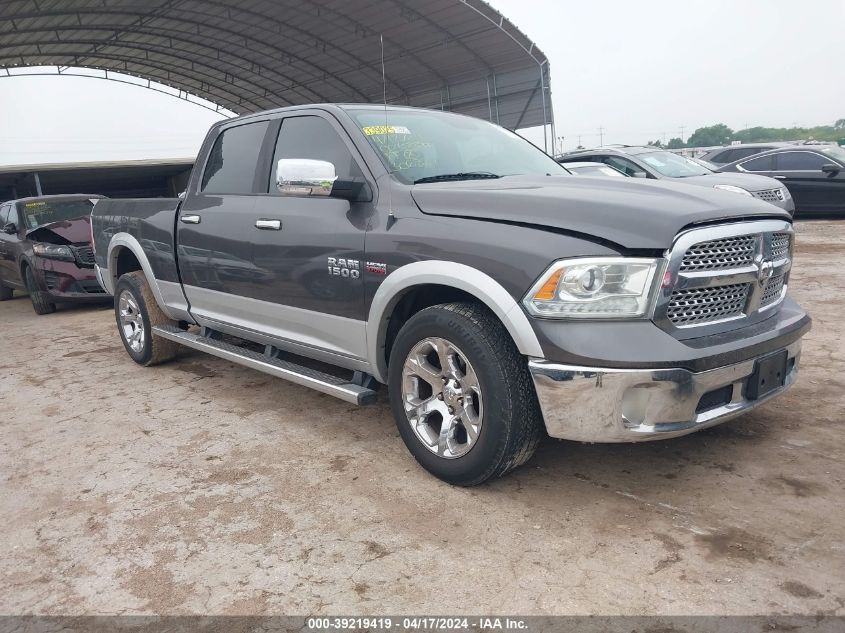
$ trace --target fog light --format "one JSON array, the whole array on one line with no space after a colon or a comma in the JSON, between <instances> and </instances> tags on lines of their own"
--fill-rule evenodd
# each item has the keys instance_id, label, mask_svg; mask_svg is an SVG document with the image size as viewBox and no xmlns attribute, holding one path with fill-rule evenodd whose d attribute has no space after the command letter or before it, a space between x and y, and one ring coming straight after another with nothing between
<instances>
[{"instance_id":1,"label":"fog light","mask_svg":"<svg viewBox=\"0 0 845 633\"><path fill-rule=\"evenodd\" d=\"M623 422L626 427L630 428L639 426L643 424L646 418L649 396L648 388L636 387L632 387L625 391L622 400L622 408Z\"/></svg>"}]
</instances>

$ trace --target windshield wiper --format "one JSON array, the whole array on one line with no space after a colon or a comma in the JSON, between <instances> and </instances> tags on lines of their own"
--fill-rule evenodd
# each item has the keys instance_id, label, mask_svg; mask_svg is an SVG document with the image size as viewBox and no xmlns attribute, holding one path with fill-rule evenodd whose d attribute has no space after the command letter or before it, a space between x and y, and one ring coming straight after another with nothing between
<instances>
[{"instance_id":1,"label":"windshield wiper","mask_svg":"<svg viewBox=\"0 0 845 633\"><path fill-rule=\"evenodd\" d=\"M460 172L458 173L437 175L420 178L414 181L414 184L418 184L438 182L483 179L496 179L502 176L488 172Z\"/></svg>"}]
</instances>

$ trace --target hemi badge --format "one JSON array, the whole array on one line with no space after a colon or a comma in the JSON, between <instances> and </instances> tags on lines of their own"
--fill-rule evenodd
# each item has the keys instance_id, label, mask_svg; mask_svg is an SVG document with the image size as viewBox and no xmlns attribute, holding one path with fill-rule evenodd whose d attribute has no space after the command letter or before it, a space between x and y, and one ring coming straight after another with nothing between
<instances>
[{"instance_id":1,"label":"hemi badge","mask_svg":"<svg viewBox=\"0 0 845 633\"><path fill-rule=\"evenodd\" d=\"M385 263L371 262L367 261L366 264L366 271L373 274L380 275L387 275L387 266Z\"/></svg>"}]
</instances>

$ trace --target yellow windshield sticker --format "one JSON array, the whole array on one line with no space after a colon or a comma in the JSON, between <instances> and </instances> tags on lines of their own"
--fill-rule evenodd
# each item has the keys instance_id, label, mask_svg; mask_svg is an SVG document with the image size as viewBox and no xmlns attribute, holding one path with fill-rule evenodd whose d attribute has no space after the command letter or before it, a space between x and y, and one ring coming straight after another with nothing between
<instances>
[{"instance_id":1,"label":"yellow windshield sticker","mask_svg":"<svg viewBox=\"0 0 845 633\"><path fill-rule=\"evenodd\" d=\"M410 130L404 126L368 126L361 128L366 136L394 134L411 134Z\"/></svg>"},{"instance_id":2,"label":"yellow windshield sticker","mask_svg":"<svg viewBox=\"0 0 845 633\"><path fill-rule=\"evenodd\" d=\"M42 207L46 205L46 203L42 202L30 202L25 205L25 208L31 208Z\"/></svg>"}]
</instances>

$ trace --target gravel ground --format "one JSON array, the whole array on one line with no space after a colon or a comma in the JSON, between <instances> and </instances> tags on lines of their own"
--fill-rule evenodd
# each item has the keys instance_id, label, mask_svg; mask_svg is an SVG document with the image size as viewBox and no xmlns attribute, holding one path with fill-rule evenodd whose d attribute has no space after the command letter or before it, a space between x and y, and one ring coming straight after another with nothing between
<instances>
[{"instance_id":1,"label":"gravel ground","mask_svg":"<svg viewBox=\"0 0 845 633\"><path fill-rule=\"evenodd\" d=\"M711 614L845 614L845 553L841 529L845 522L845 377L842 318L845 308L845 222L799 222L798 252L790 290L814 315L814 329L805 340L801 376L789 394L733 422L680 439L640 445L584 445L546 439L532 462L507 478L473 489L450 488L416 466L398 436L386 403L360 408L187 349L174 363L148 370L132 363L119 342L110 308L71 308L37 318L25 296L0 304L0 529L0 614L322 614L326 613Z\"/></svg>"}]
</instances>

